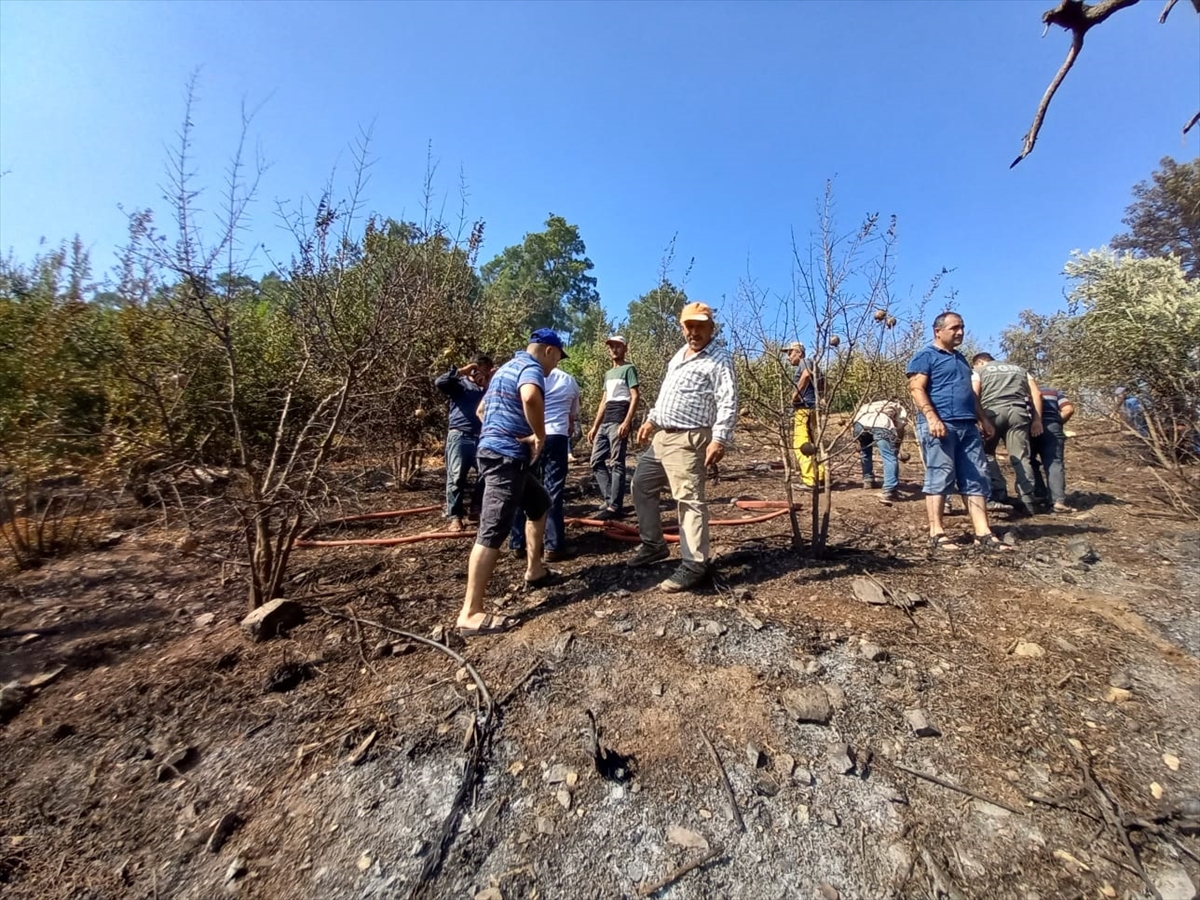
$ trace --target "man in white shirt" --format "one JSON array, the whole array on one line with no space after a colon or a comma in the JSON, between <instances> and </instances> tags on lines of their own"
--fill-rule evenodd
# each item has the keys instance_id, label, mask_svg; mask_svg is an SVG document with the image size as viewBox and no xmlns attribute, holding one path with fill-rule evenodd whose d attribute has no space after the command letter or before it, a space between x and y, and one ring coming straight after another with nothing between
<instances>
[{"instance_id":1,"label":"man in white shirt","mask_svg":"<svg viewBox=\"0 0 1200 900\"><path fill-rule=\"evenodd\" d=\"M737 384L731 354L713 340L716 326L713 310L707 304L692 302L684 307L679 318L686 343L670 361L659 395L637 435L637 442L644 445L653 434L653 444L639 457L631 487L642 544L627 565L640 568L666 559L670 556L663 534L659 502L660 491L668 487L677 503L680 531L681 564L675 573L659 585L667 593L693 589L707 576L710 557L708 514L705 491L708 468L721 460L732 439L737 417Z\"/></svg>"},{"instance_id":2,"label":"man in white shirt","mask_svg":"<svg viewBox=\"0 0 1200 900\"><path fill-rule=\"evenodd\" d=\"M555 368L545 378L545 416L546 442L541 455L535 466L535 472L552 499L546 522L543 558L545 562L560 561L567 558L563 509L563 495L567 476L570 448L570 438L580 414L581 391L575 379L561 368ZM510 534L510 547L517 556L525 556L525 514L519 511Z\"/></svg>"},{"instance_id":3,"label":"man in white shirt","mask_svg":"<svg viewBox=\"0 0 1200 900\"><path fill-rule=\"evenodd\" d=\"M871 489L875 488L873 456L875 447L879 449L883 467L882 491L878 498L880 502L889 506L895 501L899 480L899 448L903 438L908 415L903 404L895 400L879 400L862 405L856 414L853 423L853 432L860 445L861 466L864 488Z\"/></svg>"}]
</instances>

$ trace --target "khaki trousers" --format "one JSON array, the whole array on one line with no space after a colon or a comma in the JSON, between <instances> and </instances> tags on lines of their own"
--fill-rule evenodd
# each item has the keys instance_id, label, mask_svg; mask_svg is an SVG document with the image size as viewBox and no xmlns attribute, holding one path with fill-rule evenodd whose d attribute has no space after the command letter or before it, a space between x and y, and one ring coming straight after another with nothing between
<instances>
[{"instance_id":1,"label":"khaki trousers","mask_svg":"<svg viewBox=\"0 0 1200 900\"><path fill-rule=\"evenodd\" d=\"M682 561L691 568L703 568L710 557L708 514L705 498L706 475L705 454L711 439L711 428L672 431L658 430L648 450L640 454L631 485L631 493L636 511L641 540L644 544L654 547L665 546L659 501L661 491L668 488L676 502L680 527L680 545Z\"/></svg>"}]
</instances>

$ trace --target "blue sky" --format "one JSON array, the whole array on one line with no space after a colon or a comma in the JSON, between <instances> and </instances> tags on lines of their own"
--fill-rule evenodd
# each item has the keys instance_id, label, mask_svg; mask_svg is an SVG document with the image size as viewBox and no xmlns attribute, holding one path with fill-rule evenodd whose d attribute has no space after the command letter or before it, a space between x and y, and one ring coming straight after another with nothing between
<instances>
[{"instance_id":1,"label":"blue sky","mask_svg":"<svg viewBox=\"0 0 1200 900\"><path fill-rule=\"evenodd\" d=\"M836 178L838 215L847 229L868 212L899 215L901 238L897 290L918 295L944 265L975 338L994 335L1024 307L1050 311L1062 303L1062 265L1072 249L1100 246L1116 233L1133 184L1148 177L1162 156L1195 157L1200 134L1181 142L1180 127L1200 106L1200 17L1180 3L1165 26L1156 23L1160 4L1145 3L1117 14L1091 34L1079 62L1056 99L1033 155L1010 171L1038 101L1065 54L1070 36L1057 29L1042 38L1040 16L1051 2L586 2L558 3L0 2L0 171L0 247L28 260L42 237L54 242L78 233L91 248L96 270L108 270L125 228L119 204L160 208L164 152L178 128L185 82L200 68L195 151L202 181L216 190L237 136L240 103L262 104L251 131L269 164L254 212L253 238L284 259L291 248L274 215L275 204L317 194L335 167L342 185L351 168L348 147L363 126L374 129L369 209L395 218L418 216L428 144L439 166L435 187L449 214L457 217L459 169L468 179L469 217L487 220L483 261L540 226L551 211L580 226L606 307L615 314L656 282L664 247L677 233L678 275L694 256L688 293L718 304L749 270L761 286L783 292L790 282L790 232L807 241L826 178Z\"/></svg>"}]
</instances>

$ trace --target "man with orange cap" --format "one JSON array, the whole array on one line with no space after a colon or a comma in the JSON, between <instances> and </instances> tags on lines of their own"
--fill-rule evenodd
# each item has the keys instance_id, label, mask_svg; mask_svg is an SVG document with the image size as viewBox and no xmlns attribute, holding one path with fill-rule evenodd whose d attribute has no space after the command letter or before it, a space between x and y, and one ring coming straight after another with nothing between
<instances>
[{"instance_id":1,"label":"man with orange cap","mask_svg":"<svg viewBox=\"0 0 1200 900\"><path fill-rule=\"evenodd\" d=\"M637 514L641 545L627 565L637 568L668 559L669 553L663 533L659 504L660 492L668 487L677 503L680 528L681 564L674 574L659 584L662 591L675 592L693 589L707 576L710 559L708 512L705 496L707 469L720 461L732 440L737 417L737 382L730 352L715 340L716 324L713 309L704 303L692 302L682 308L680 319L685 344L670 361L657 399L636 436L640 445L654 437L649 449L640 454L630 489Z\"/></svg>"}]
</instances>

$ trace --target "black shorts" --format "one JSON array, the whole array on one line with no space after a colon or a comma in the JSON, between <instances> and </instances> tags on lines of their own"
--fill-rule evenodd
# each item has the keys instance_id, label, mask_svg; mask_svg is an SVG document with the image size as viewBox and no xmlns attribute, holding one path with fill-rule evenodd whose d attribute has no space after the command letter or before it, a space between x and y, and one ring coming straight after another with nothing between
<instances>
[{"instance_id":1,"label":"black shorts","mask_svg":"<svg viewBox=\"0 0 1200 900\"><path fill-rule=\"evenodd\" d=\"M477 537L475 543L490 549L499 549L508 537L518 509L522 509L530 521L542 518L552 505L547 491L531 472L528 461L498 455L486 450L477 452L477 464L484 486Z\"/></svg>"}]
</instances>

